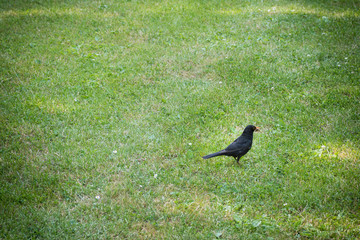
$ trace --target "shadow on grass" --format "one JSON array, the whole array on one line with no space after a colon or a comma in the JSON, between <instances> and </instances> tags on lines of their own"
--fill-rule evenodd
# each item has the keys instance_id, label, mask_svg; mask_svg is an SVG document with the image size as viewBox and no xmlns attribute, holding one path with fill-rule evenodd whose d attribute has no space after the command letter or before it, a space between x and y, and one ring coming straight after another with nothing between
<instances>
[{"instance_id":1,"label":"shadow on grass","mask_svg":"<svg viewBox=\"0 0 360 240\"><path fill-rule=\"evenodd\" d=\"M360 8L360 4L358 1L354 0L338 0L334 1L320 0L310 1L312 0L297 0L293 2L295 2L300 3L304 5L307 5L313 8L320 7L324 9L331 10L329 11L337 10L341 9L342 11L345 10L359 10Z\"/></svg>"}]
</instances>

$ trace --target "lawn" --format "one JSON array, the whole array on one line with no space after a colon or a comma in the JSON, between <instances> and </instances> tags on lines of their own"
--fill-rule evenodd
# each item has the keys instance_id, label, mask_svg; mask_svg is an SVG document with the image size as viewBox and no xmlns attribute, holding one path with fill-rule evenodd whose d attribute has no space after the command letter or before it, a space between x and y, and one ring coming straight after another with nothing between
<instances>
[{"instance_id":1,"label":"lawn","mask_svg":"<svg viewBox=\"0 0 360 240\"><path fill-rule=\"evenodd\" d=\"M100 0L94 1L72 0L55 1L51 0L0 0L0 187L0 239L316 239L360 239L360 2L355 0L270 0L181 0L147 1ZM248 123L260 127L261 131L255 133L252 150L237 163L231 157L220 157L203 160L201 156L223 149L242 133Z\"/></svg>"}]
</instances>

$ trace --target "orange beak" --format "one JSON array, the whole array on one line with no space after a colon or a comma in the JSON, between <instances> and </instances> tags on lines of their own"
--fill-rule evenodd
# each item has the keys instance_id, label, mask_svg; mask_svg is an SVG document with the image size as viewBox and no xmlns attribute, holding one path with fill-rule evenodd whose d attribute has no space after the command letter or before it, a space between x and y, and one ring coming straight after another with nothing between
<instances>
[{"instance_id":1,"label":"orange beak","mask_svg":"<svg viewBox=\"0 0 360 240\"><path fill-rule=\"evenodd\" d=\"M256 132L260 131L260 129L261 128L257 127L255 129Z\"/></svg>"}]
</instances>

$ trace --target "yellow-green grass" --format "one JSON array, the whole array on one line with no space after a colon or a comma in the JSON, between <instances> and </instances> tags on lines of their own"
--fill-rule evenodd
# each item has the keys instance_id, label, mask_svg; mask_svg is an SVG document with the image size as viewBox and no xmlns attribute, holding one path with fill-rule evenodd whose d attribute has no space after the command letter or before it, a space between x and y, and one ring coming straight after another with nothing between
<instances>
[{"instance_id":1,"label":"yellow-green grass","mask_svg":"<svg viewBox=\"0 0 360 240\"><path fill-rule=\"evenodd\" d=\"M360 168L359 163L360 115L360 50L360 3L350 0L324 1L229 1L174 1L44 1L1 1L0 6L0 97L1 148L0 153L0 239L7 239L261 239L360 239ZM238 164L231 158L221 157L205 160L200 156L223 149L236 138L247 124L259 125L261 132L255 133L253 149Z\"/></svg>"}]
</instances>

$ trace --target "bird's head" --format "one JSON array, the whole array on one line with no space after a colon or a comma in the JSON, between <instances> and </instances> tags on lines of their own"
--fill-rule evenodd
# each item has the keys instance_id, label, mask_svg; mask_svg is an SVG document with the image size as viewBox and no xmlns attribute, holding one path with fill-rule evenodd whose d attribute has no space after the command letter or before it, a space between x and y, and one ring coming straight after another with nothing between
<instances>
[{"instance_id":1,"label":"bird's head","mask_svg":"<svg viewBox=\"0 0 360 240\"><path fill-rule=\"evenodd\" d=\"M249 125L245 128L244 133L245 131L248 132L255 132L253 131L257 132L260 131L260 128L253 125Z\"/></svg>"}]
</instances>

